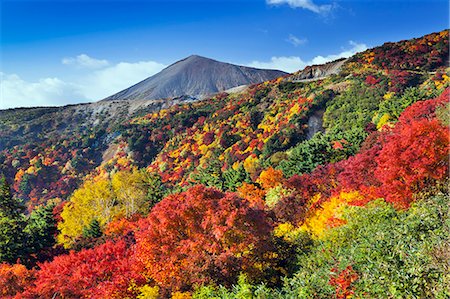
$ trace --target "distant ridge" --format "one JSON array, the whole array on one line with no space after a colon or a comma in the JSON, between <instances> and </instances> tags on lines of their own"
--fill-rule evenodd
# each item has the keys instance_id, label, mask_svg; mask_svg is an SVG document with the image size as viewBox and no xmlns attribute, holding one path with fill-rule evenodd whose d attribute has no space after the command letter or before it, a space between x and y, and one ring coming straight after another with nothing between
<instances>
[{"instance_id":1,"label":"distant ridge","mask_svg":"<svg viewBox=\"0 0 450 299\"><path fill-rule=\"evenodd\" d=\"M105 99L105 101L120 100L146 100L155 99L172 98L186 95L191 97L200 98L206 95L212 94L239 86L258 83L280 77L288 74L278 70L266 70L234 65L229 63L224 63L211 59L196 55L192 55L169 66L160 72L140 82Z\"/></svg>"}]
</instances>

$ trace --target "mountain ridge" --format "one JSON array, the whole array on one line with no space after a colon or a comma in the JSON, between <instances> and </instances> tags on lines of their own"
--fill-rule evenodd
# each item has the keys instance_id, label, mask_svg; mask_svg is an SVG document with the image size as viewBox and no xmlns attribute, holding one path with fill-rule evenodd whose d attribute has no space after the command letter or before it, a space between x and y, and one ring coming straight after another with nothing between
<instances>
[{"instance_id":1,"label":"mountain ridge","mask_svg":"<svg viewBox=\"0 0 450 299\"><path fill-rule=\"evenodd\" d=\"M168 66L160 72L137 83L121 91L102 100L102 101L121 100L144 100L168 98L183 96L191 96L197 98L202 98L208 95L227 90L238 86L258 83L286 75L287 73L277 70L268 70L236 65L229 63L223 62L197 55L191 55Z\"/></svg>"}]
</instances>

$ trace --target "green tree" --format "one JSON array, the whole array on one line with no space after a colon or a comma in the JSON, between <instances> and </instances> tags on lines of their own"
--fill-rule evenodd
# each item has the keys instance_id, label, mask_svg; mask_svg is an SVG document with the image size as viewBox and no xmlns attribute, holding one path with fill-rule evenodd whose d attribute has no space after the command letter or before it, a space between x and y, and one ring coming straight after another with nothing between
<instances>
[{"instance_id":1,"label":"green tree","mask_svg":"<svg viewBox=\"0 0 450 299\"><path fill-rule=\"evenodd\" d=\"M205 165L201 165L197 168L197 172L192 175L192 179L196 182L203 185L210 187L214 187L222 191L224 187L224 179L222 176L222 162L218 158L219 153L214 153L208 160Z\"/></svg>"},{"instance_id":2,"label":"green tree","mask_svg":"<svg viewBox=\"0 0 450 299\"><path fill-rule=\"evenodd\" d=\"M97 219L93 219L89 226L84 228L82 233L83 237L88 238L97 238L102 236L103 234L99 221Z\"/></svg>"},{"instance_id":3,"label":"green tree","mask_svg":"<svg viewBox=\"0 0 450 299\"><path fill-rule=\"evenodd\" d=\"M312 138L299 144L287 152L289 157L279 163L279 167L287 177L297 174L308 173L315 169L318 165L322 165L331 162L336 162L347 158L357 153L362 143L368 135L363 129L357 128L343 132L335 129L330 131L325 134L321 132L316 133ZM335 147L335 144L339 144L339 147Z\"/></svg>"},{"instance_id":4,"label":"green tree","mask_svg":"<svg viewBox=\"0 0 450 299\"><path fill-rule=\"evenodd\" d=\"M450 298L450 282L448 260L448 247L450 235L449 200L448 194L438 194L413 204L409 210L399 211L382 200L371 202L365 207L350 207L345 214L347 224L331 230L323 240L317 241L315 248L310 254L299 257L299 271L287 281L284 290L286 298L330 298L341 290L330 285L331 278L347 269L353 269L358 278L351 283L350 287L356 298Z\"/></svg>"},{"instance_id":5,"label":"green tree","mask_svg":"<svg viewBox=\"0 0 450 299\"><path fill-rule=\"evenodd\" d=\"M12 194L9 185L3 175L0 179L0 212L5 216L12 217L16 217L24 212L25 208L21 201L12 197Z\"/></svg>"},{"instance_id":6,"label":"green tree","mask_svg":"<svg viewBox=\"0 0 450 299\"><path fill-rule=\"evenodd\" d=\"M159 202L167 195L168 191L166 187L162 181L161 177L158 173L154 172L156 173L151 173L146 176L147 186L148 187L147 192L147 205L144 212L146 214L153 206Z\"/></svg>"},{"instance_id":7,"label":"green tree","mask_svg":"<svg viewBox=\"0 0 450 299\"><path fill-rule=\"evenodd\" d=\"M0 262L7 262L14 263L19 258L23 257L24 253L24 241L25 237L23 231L26 224L25 219L22 213L24 211L24 207L20 201L12 197L9 185L4 177L0 178Z\"/></svg>"},{"instance_id":8,"label":"green tree","mask_svg":"<svg viewBox=\"0 0 450 299\"><path fill-rule=\"evenodd\" d=\"M234 192L244 182L250 183L251 181L250 175L246 172L244 166L243 168L243 164L240 164L238 168L236 170L231 167L227 169L227 170L223 172L222 176L224 179L224 184L225 190L232 191Z\"/></svg>"},{"instance_id":9,"label":"green tree","mask_svg":"<svg viewBox=\"0 0 450 299\"><path fill-rule=\"evenodd\" d=\"M327 130L337 129L343 131L350 130L356 128L364 129L367 124L371 122L374 114L378 109L379 104L383 99L386 90L383 86L375 88L370 87L361 82L360 83L356 82L351 87L341 94L335 97L327 103L327 108L324 114L323 125Z\"/></svg>"},{"instance_id":10,"label":"green tree","mask_svg":"<svg viewBox=\"0 0 450 299\"><path fill-rule=\"evenodd\" d=\"M34 210L30 215L27 220L27 224L24 230L26 236L26 241L27 253L32 256L34 253L38 253L43 250L54 246L56 242L55 237L57 233L57 222L53 214L53 210L56 204L50 203L45 206L39 207Z\"/></svg>"}]
</instances>

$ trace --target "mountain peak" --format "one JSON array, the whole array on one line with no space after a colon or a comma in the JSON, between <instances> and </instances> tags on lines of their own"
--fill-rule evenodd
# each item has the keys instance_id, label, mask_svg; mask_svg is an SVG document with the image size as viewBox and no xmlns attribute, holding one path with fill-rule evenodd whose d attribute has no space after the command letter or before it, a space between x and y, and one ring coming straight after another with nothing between
<instances>
[{"instance_id":1,"label":"mountain peak","mask_svg":"<svg viewBox=\"0 0 450 299\"><path fill-rule=\"evenodd\" d=\"M154 99L173 98L183 96L189 96L197 98L227 90L234 87L258 83L265 81L270 80L286 75L286 73L278 70L267 70L245 67L217 61L209 58L194 54L187 57L172 64L164 69L159 73L140 82L135 85L105 99L106 100L147 100Z\"/></svg>"},{"instance_id":2,"label":"mountain peak","mask_svg":"<svg viewBox=\"0 0 450 299\"><path fill-rule=\"evenodd\" d=\"M212 60L206 57L195 54L193 54L189 56L185 59L207 59Z\"/></svg>"}]
</instances>

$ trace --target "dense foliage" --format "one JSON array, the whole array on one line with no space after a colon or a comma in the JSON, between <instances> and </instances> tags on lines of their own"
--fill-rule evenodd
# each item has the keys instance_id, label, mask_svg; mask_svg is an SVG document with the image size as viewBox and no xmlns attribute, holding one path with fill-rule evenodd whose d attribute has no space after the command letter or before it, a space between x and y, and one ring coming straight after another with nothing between
<instances>
[{"instance_id":1,"label":"dense foliage","mask_svg":"<svg viewBox=\"0 0 450 299\"><path fill-rule=\"evenodd\" d=\"M225 194L213 189L207 189L202 186L196 186L185 192L167 197L153 208L150 214L140 225L140 229L136 235L137 242L136 257L142 263L144 276L149 277L153 280L163 289L168 289L173 291L184 290L189 290L193 285L207 283L216 283L231 286L241 270L252 276L261 276L269 265L263 266L265 254L271 249L269 237L271 226L263 210L251 207L248 202L231 193ZM261 267L254 267L259 263Z\"/></svg>"},{"instance_id":2,"label":"dense foliage","mask_svg":"<svg viewBox=\"0 0 450 299\"><path fill-rule=\"evenodd\" d=\"M45 139L36 126L27 131L30 142L15 138L11 131L26 129L14 124L14 111L3 114L6 142L0 154L1 172L7 177L0 180L0 296L7 298L381 298L446 298L450 296L449 264L450 226L448 183L450 80L447 74L448 30L417 39L388 44L357 54L346 62L340 74L306 82L297 82L294 75L254 85L239 93L222 93L203 101L177 105L132 118L120 124L109 125L104 122L96 129L79 128L71 122L69 127L79 132L73 137L59 138L56 132ZM18 119L30 124L34 117L51 127L59 125L47 116L59 111L36 109Z\"/></svg>"}]
</instances>

